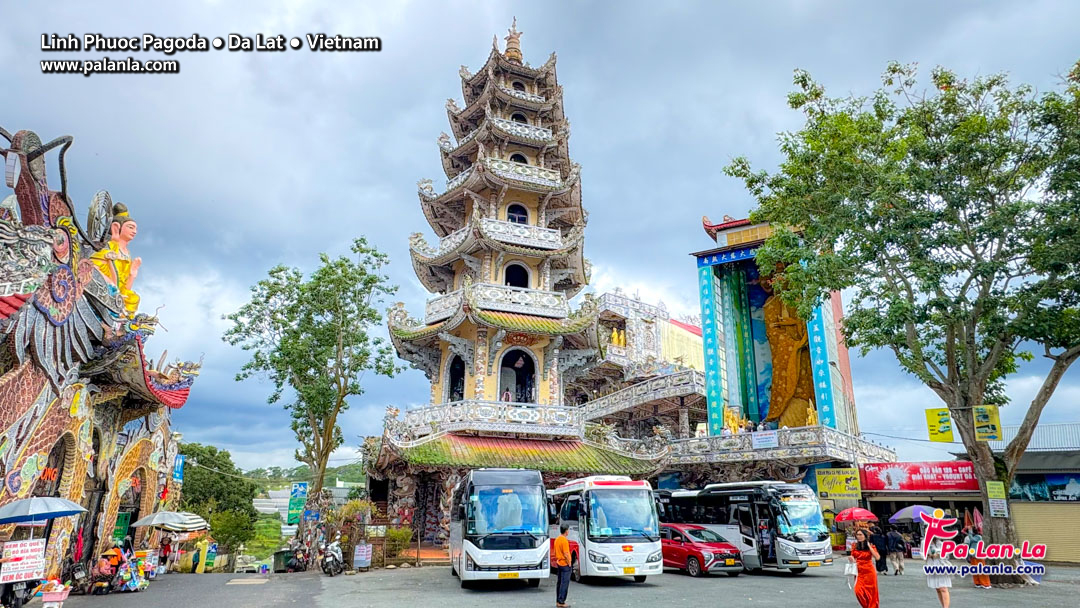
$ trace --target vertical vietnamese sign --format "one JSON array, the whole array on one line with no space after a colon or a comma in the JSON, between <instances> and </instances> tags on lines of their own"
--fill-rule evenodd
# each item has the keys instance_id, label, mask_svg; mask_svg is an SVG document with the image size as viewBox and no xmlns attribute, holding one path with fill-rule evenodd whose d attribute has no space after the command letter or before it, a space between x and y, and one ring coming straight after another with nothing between
<instances>
[{"instance_id":1,"label":"vertical vietnamese sign","mask_svg":"<svg viewBox=\"0 0 1080 608\"><path fill-rule=\"evenodd\" d=\"M1009 518L1006 494L1003 481L986 481L986 488L989 506L989 513L991 517Z\"/></svg>"},{"instance_id":2,"label":"vertical vietnamese sign","mask_svg":"<svg viewBox=\"0 0 1080 608\"><path fill-rule=\"evenodd\" d=\"M175 458L172 475L172 479L177 482L183 482L183 470L185 462L185 455L179 453Z\"/></svg>"},{"instance_id":3,"label":"vertical vietnamese sign","mask_svg":"<svg viewBox=\"0 0 1080 608\"><path fill-rule=\"evenodd\" d=\"M724 422L724 402L721 382L724 351L721 342L723 338L717 322L718 318L716 309L717 303L715 284L715 271L713 266L708 264L708 256L699 259L699 289L705 368L708 423L708 435L721 435Z\"/></svg>"},{"instance_id":4,"label":"vertical vietnamese sign","mask_svg":"<svg viewBox=\"0 0 1080 608\"><path fill-rule=\"evenodd\" d=\"M932 408L925 411L929 440L935 442L954 442L953 436L952 421L948 408Z\"/></svg>"},{"instance_id":5,"label":"vertical vietnamese sign","mask_svg":"<svg viewBox=\"0 0 1080 608\"><path fill-rule=\"evenodd\" d=\"M299 524L304 510L304 506L306 502L308 486L307 482L298 482L292 484L289 503L287 525L292 525Z\"/></svg>"}]
</instances>

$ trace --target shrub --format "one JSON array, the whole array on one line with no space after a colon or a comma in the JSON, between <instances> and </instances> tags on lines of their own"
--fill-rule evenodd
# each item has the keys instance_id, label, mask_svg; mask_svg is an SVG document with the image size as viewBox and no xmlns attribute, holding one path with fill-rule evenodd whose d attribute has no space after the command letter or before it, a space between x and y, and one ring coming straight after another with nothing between
<instances>
[{"instance_id":1,"label":"shrub","mask_svg":"<svg viewBox=\"0 0 1080 608\"><path fill-rule=\"evenodd\" d=\"M412 529L408 527L387 529L385 543L387 557L395 557L408 547L411 541L413 533Z\"/></svg>"}]
</instances>

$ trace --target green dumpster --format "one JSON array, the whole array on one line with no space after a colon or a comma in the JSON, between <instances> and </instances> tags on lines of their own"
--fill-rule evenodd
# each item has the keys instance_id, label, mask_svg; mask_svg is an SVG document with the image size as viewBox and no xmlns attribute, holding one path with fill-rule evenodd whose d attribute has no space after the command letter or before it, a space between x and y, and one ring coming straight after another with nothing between
<instances>
[{"instance_id":1,"label":"green dumpster","mask_svg":"<svg viewBox=\"0 0 1080 608\"><path fill-rule=\"evenodd\" d=\"M283 573L287 571L287 564L293 551L286 549L284 550L280 550L274 553L273 560L272 571L275 573Z\"/></svg>"}]
</instances>

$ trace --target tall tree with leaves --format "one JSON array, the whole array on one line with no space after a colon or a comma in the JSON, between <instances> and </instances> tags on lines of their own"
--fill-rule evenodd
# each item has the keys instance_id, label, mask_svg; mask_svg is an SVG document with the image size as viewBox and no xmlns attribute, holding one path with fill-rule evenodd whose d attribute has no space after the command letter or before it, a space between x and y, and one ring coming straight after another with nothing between
<instances>
[{"instance_id":1,"label":"tall tree with leaves","mask_svg":"<svg viewBox=\"0 0 1080 608\"><path fill-rule=\"evenodd\" d=\"M337 416L348 407L348 398L363 394L361 382L367 371L391 377L397 372L392 351L385 339L371 335L382 320L379 310L383 297L392 295L397 289L382 272L388 261L387 256L368 244L365 238L357 238L351 246L353 257L320 255L321 264L307 279L299 269L279 265L269 271L269 276L251 288L251 300L236 312L224 317L233 323L222 339L251 352L251 358L236 376L239 382L255 375L266 375L275 384L268 403L280 402L288 388L290 401L284 406L292 415L292 429L301 446L296 452L297 460L308 465L314 474L310 494L317 494L322 488L328 459L333 451L344 443Z\"/></svg>"},{"instance_id":2,"label":"tall tree with leaves","mask_svg":"<svg viewBox=\"0 0 1080 608\"><path fill-rule=\"evenodd\" d=\"M253 522L257 515L253 504L258 488L256 484L243 478L243 473L235 465L228 451L197 443L182 443L179 447L179 453L185 455L186 459L182 492L182 505L185 510L195 512L209 519L214 512L228 511L241 513Z\"/></svg>"},{"instance_id":3,"label":"tall tree with leaves","mask_svg":"<svg viewBox=\"0 0 1080 608\"><path fill-rule=\"evenodd\" d=\"M757 262L762 271L778 271L780 296L805 315L831 290L850 289L853 296L843 328L849 344L863 350L890 348L903 368L927 385L948 406L986 498L985 481L1000 480L1008 487L1045 406L1067 369L1080 355L1080 199L1080 67L1070 75L1061 91L1035 94L1030 86L1011 86L1003 74L964 80L942 67L931 72L932 90L919 90L916 68L892 63L883 74L883 86L870 97L831 98L806 72L797 70L788 103L806 116L802 130L780 134L781 165L775 173L753 170L747 159L737 158L725 172L742 179L759 204L753 220L770 222L777 230L758 252ZM975 437L972 406L1008 403L1004 379L1017 371L1019 361L1032 357L1032 348L1050 362L1040 389L1029 404L1019 431L1000 458ZM987 541L1017 544L1015 529L1008 518L988 518ZM923 404L905 404L919 418Z\"/></svg>"}]
</instances>

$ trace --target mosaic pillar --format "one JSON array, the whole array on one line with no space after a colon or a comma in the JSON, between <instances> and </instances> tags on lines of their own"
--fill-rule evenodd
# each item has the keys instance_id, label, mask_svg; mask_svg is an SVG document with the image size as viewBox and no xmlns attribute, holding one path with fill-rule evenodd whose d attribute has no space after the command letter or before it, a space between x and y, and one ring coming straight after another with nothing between
<instances>
[{"instance_id":1,"label":"mosaic pillar","mask_svg":"<svg viewBox=\"0 0 1080 608\"><path fill-rule=\"evenodd\" d=\"M477 336L474 349L473 362L474 388L474 399L485 399L485 383L487 375L488 347L488 333L487 328L477 328Z\"/></svg>"},{"instance_id":2,"label":"mosaic pillar","mask_svg":"<svg viewBox=\"0 0 1080 608\"><path fill-rule=\"evenodd\" d=\"M679 412L679 439L688 439L690 436L690 430L689 409L685 404L685 398L681 396L679 398L680 403Z\"/></svg>"}]
</instances>

